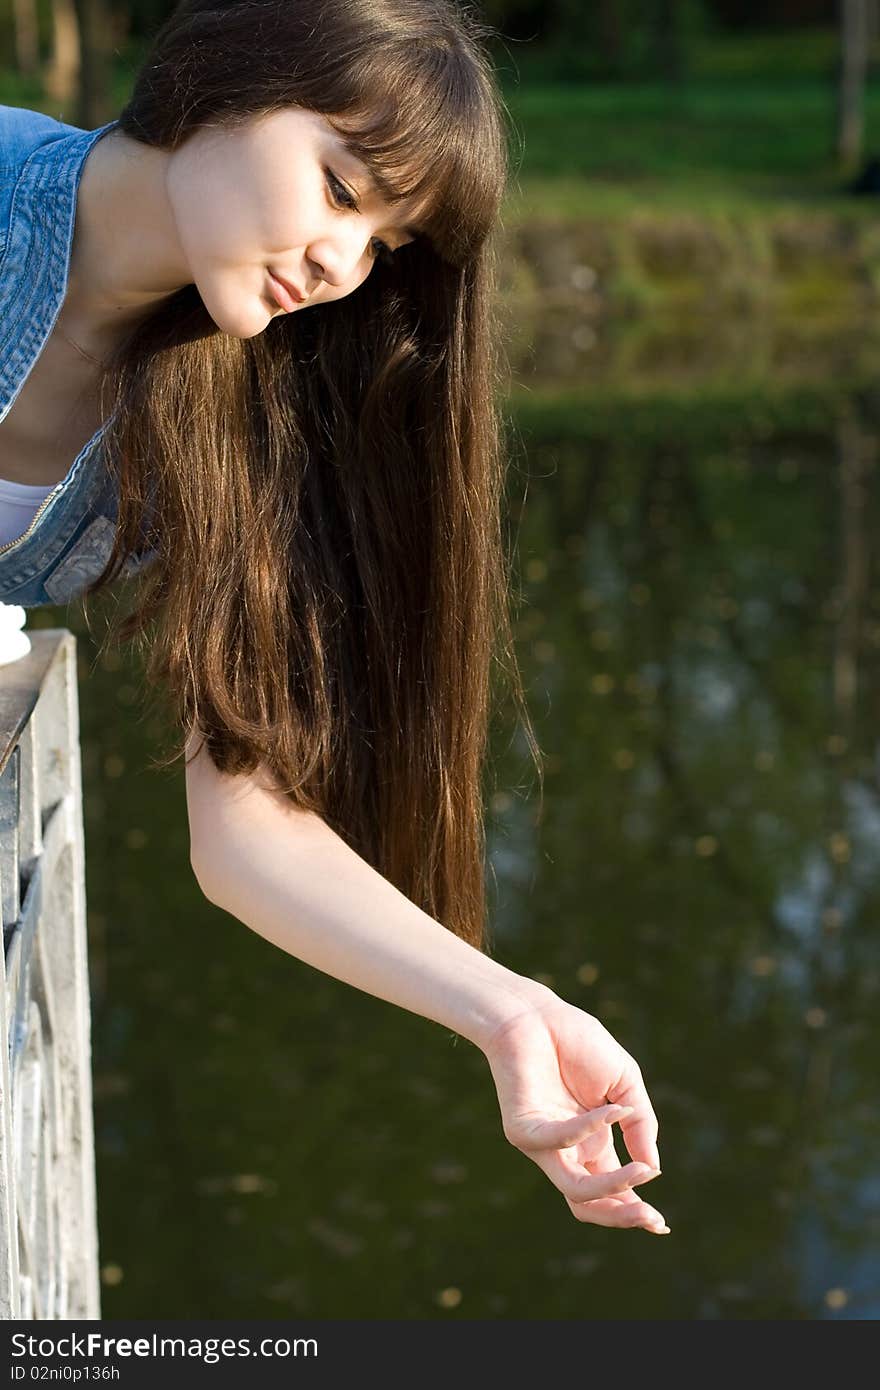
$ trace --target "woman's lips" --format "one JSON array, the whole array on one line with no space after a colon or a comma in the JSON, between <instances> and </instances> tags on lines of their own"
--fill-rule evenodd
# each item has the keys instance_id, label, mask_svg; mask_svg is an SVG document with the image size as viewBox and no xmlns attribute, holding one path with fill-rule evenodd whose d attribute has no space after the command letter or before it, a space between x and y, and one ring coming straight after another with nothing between
<instances>
[{"instance_id":1,"label":"woman's lips","mask_svg":"<svg viewBox=\"0 0 880 1390\"><path fill-rule=\"evenodd\" d=\"M270 285L274 298L285 311L290 312L296 309L300 303L304 303L304 297L297 295L284 283L267 270Z\"/></svg>"}]
</instances>

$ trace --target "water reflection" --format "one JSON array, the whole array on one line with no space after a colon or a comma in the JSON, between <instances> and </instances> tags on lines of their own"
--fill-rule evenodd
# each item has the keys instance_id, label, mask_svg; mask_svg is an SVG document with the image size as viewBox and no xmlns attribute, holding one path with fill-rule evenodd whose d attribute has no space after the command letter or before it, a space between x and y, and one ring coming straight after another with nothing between
<instances>
[{"instance_id":1,"label":"water reflection","mask_svg":"<svg viewBox=\"0 0 880 1390\"><path fill-rule=\"evenodd\" d=\"M93 648L79 616L58 610L32 617L31 626L70 623L80 642L99 1196L104 1316L443 1318L875 1318L880 1312L880 1210L876 1183L880 844L880 588L870 538L877 533L879 420L871 394L797 384L768 400L728 380L724 395L631 391L556 396L537 378L515 414L529 460L511 475L510 521L516 530L523 600L517 617L519 650L548 773L539 806L521 740L498 719L487 825L496 955L599 1016L640 1061L661 1119L661 1207L674 1231L666 1241L579 1225L537 1168L502 1142L488 1068L469 1044L296 963L202 900L189 872L183 776L148 770L164 736L160 720L139 713L140 672L130 657L91 669Z\"/></svg>"},{"instance_id":2,"label":"water reflection","mask_svg":"<svg viewBox=\"0 0 880 1390\"><path fill-rule=\"evenodd\" d=\"M504 936L506 896L499 892L498 937L524 970L540 956L559 990L602 1018L641 1059L661 1115L666 1207L675 1235L688 1223L687 1276L681 1275L679 1313L655 1296L642 1316L875 1316L880 1300L877 1209L865 1179L878 1132L871 1086L877 1049L877 859L876 674L878 589L866 540L876 505L876 425L847 410L830 440L784 435L731 449L688 442L638 453L629 443L554 430L548 408L548 429L529 442L554 464L531 489L521 531L524 603L519 634L550 765L531 898L532 931ZM805 1290L798 1276L802 1227L820 1212L825 1258ZM855 1254L865 1274L857 1297L845 1273ZM592 960L595 984L579 990L579 962Z\"/></svg>"}]
</instances>

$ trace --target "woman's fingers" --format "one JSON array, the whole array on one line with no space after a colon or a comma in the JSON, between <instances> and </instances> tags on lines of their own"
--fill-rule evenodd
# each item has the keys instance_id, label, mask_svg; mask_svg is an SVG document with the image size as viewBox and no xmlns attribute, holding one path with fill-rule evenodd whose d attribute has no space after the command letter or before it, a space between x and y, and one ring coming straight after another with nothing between
<instances>
[{"instance_id":1,"label":"woman's fingers","mask_svg":"<svg viewBox=\"0 0 880 1390\"><path fill-rule=\"evenodd\" d=\"M544 1172L570 1202L579 1203L590 1202L596 1199L624 1193L658 1176L657 1170L649 1170L645 1164L631 1163L622 1167L618 1165L615 1170L596 1173L586 1171L584 1166L557 1152L533 1157Z\"/></svg>"},{"instance_id":2,"label":"woman's fingers","mask_svg":"<svg viewBox=\"0 0 880 1390\"><path fill-rule=\"evenodd\" d=\"M539 1121L521 1125L522 1133L508 1137L533 1159L565 1197L577 1219L607 1226L658 1228L666 1226L662 1215L636 1195L633 1188L659 1176L659 1166L636 1160L622 1167L609 1139L599 1159L592 1161L597 1171L588 1173L569 1151L617 1122L625 1123L634 1112L632 1107L611 1103L563 1120Z\"/></svg>"},{"instance_id":3,"label":"woman's fingers","mask_svg":"<svg viewBox=\"0 0 880 1390\"><path fill-rule=\"evenodd\" d=\"M631 1113L631 1108L617 1104L607 1104L562 1120L518 1120L515 1134L508 1133L507 1137L521 1150L531 1155L538 1152L570 1148L609 1125L627 1119Z\"/></svg>"},{"instance_id":4,"label":"woman's fingers","mask_svg":"<svg viewBox=\"0 0 880 1390\"><path fill-rule=\"evenodd\" d=\"M629 1214L633 1219L633 1224L641 1227L654 1234L670 1233L662 1214L639 1196L633 1189L617 1197L618 1203L629 1205L633 1210ZM612 1143L590 1160L590 1166L594 1172L600 1173L620 1171L620 1162ZM581 1220L592 1220L589 1209L585 1207L578 1211L572 1208L574 1214Z\"/></svg>"},{"instance_id":5,"label":"woman's fingers","mask_svg":"<svg viewBox=\"0 0 880 1390\"><path fill-rule=\"evenodd\" d=\"M613 1098L617 1105L628 1112L619 1120L627 1150L633 1160L644 1162L653 1168L660 1168L660 1158L657 1144L658 1122L640 1073L636 1067L635 1075L630 1074L615 1092Z\"/></svg>"},{"instance_id":6,"label":"woman's fingers","mask_svg":"<svg viewBox=\"0 0 880 1390\"><path fill-rule=\"evenodd\" d=\"M641 1228L653 1234L667 1234L669 1230L662 1215L648 1204L639 1200L627 1201L610 1197L586 1203L569 1203L570 1208L577 1221L606 1227L627 1228Z\"/></svg>"}]
</instances>

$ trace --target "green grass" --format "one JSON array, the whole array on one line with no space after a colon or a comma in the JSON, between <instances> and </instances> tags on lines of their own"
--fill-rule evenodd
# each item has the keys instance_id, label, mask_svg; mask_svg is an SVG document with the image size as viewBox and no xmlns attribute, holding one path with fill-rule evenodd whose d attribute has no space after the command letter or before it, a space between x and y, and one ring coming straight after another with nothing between
<instances>
[{"instance_id":1,"label":"green grass","mask_svg":"<svg viewBox=\"0 0 880 1390\"><path fill-rule=\"evenodd\" d=\"M697 47L690 77L678 87L652 82L562 84L550 80L539 54L532 60L518 53L519 78L514 82L510 64L501 64L506 99L513 122L515 183L509 214L518 219L541 213L565 216L626 215L644 206L722 210L779 203L823 203L861 215L862 203L845 195L833 151L835 95L834 79L835 35L821 32L803 35L772 35L742 40L719 39ZM866 101L866 149L880 151L880 81L872 76Z\"/></svg>"}]
</instances>

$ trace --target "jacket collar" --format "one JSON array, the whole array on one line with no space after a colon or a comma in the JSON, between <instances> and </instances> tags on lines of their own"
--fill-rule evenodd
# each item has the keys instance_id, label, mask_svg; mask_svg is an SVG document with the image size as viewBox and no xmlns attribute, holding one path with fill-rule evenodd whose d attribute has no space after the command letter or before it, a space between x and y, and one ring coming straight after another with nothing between
<instances>
[{"instance_id":1,"label":"jacket collar","mask_svg":"<svg viewBox=\"0 0 880 1390\"><path fill-rule=\"evenodd\" d=\"M6 246L0 264L0 420L5 416L49 336L66 294L76 212L77 190L86 156L96 142L119 123L115 120L93 131L76 130L39 146L27 159L19 175L13 194Z\"/></svg>"}]
</instances>

